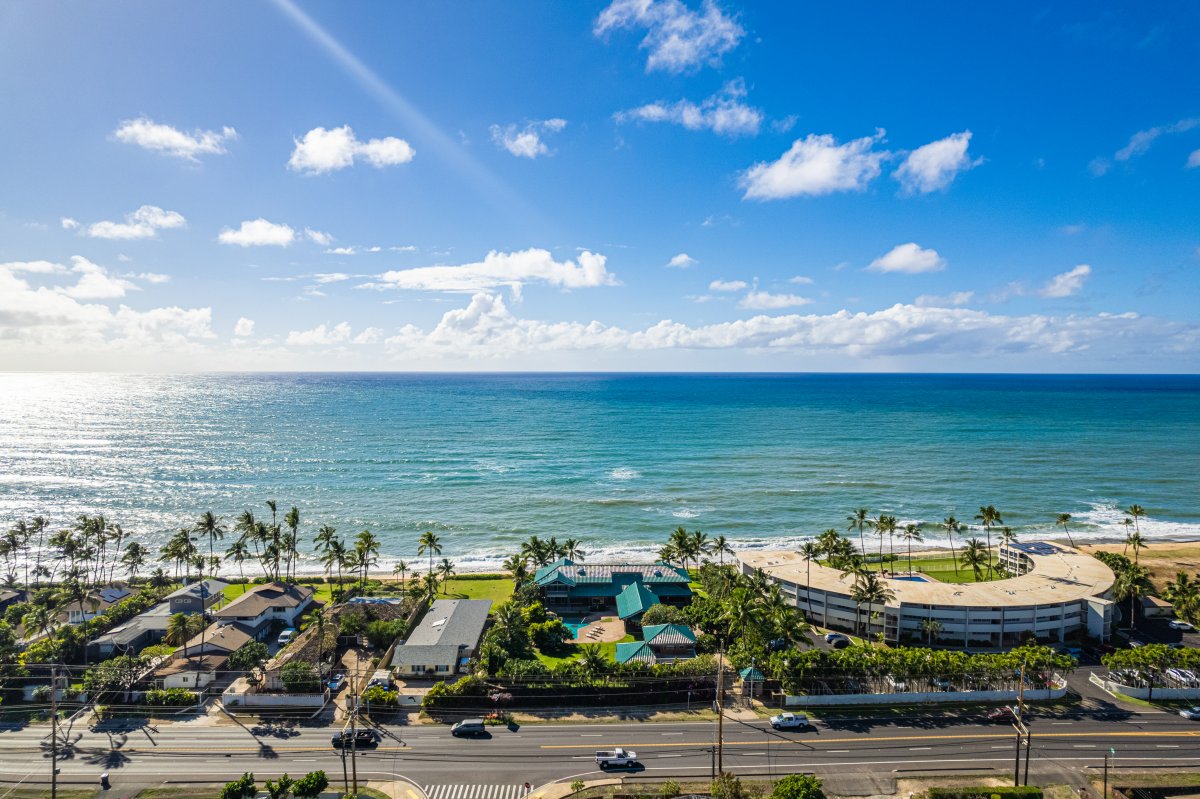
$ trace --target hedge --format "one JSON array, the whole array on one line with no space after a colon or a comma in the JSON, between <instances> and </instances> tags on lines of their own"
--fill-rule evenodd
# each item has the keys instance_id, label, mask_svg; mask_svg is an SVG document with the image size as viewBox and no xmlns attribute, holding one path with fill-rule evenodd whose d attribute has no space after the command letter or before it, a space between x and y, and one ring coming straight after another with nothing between
<instances>
[{"instance_id":1,"label":"hedge","mask_svg":"<svg viewBox=\"0 0 1200 799\"><path fill-rule=\"evenodd\" d=\"M1034 786L1022 786L1020 787L996 787L930 788L928 793L929 799L1042 799L1043 795L1042 789Z\"/></svg>"}]
</instances>

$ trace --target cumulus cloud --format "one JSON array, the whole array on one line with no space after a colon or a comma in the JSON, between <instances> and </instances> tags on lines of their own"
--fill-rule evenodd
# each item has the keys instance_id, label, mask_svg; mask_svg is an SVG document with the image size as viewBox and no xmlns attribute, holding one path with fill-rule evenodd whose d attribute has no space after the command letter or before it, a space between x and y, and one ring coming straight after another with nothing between
<instances>
[{"instance_id":1,"label":"cumulus cloud","mask_svg":"<svg viewBox=\"0 0 1200 799\"><path fill-rule=\"evenodd\" d=\"M37 274L62 274L70 271L61 264L43 260L0 263L0 269L11 274L23 272Z\"/></svg>"},{"instance_id":2,"label":"cumulus cloud","mask_svg":"<svg viewBox=\"0 0 1200 799\"><path fill-rule=\"evenodd\" d=\"M728 82L721 91L697 104L689 100L680 100L672 103L660 101L616 113L613 118L620 123L631 121L649 123L665 122L680 125L689 130L711 130L717 134L733 137L741 135L757 135L764 116L761 111L742 102L746 92L744 81L738 80Z\"/></svg>"},{"instance_id":3,"label":"cumulus cloud","mask_svg":"<svg viewBox=\"0 0 1200 799\"><path fill-rule=\"evenodd\" d=\"M174 211L166 211L159 207L150 205L144 205L127 215L124 222L100 221L90 225L83 231L88 237L115 240L123 240L155 238L159 230L186 227L186 219L180 214ZM70 220L73 224L68 226L64 220L64 228L79 227L77 222Z\"/></svg>"},{"instance_id":4,"label":"cumulus cloud","mask_svg":"<svg viewBox=\"0 0 1200 799\"><path fill-rule=\"evenodd\" d=\"M618 284L617 278L606 269L605 255L582 251L576 260L556 261L548 250L529 249L509 253L492 251L480 262L457 265L439 265L384 272L373 282L363 284L363 288L458 292L474 292L504 286L518 292L525 283L538 282L567 289L584 288Z\"/></svg>"},{"instance_id":5,"label":"cumulus cloud","mask_svg":"<svg viewBox=\"0 0 1200 799\"><path fill-rule=\"evenodd\" d=\"M944 306L956 307L968 304L974 299L974 291L960 291L945 295L932 295L924 294L917 297L915 303L918 307L946 307Z\"/></svg>"},{"instance_id":6,"label":"cumulus cloud","mask_svg":"<svg viewBox=\"0 0 1200 799\"><path fill-rule=\"evenodd\" d=\"M290 246L296 238L295 230L286 224L276 224L262 218L254 220L243 221L237 230L227 228L221 231L218 237L220 243L244 247L257 246Z\"/></svg>"},{"instance_id":7,"label":"cumulus cloud","mask_svg":"<svg viewBox=\"0 0 1200 799\"><path fill-rule=\"evenodd\" d=\"M884 255L874 260L867 268L871 271L890 273L894 272L912 274L940 271L945 268L946 262L935 250L922 248L914 242L898 245Z\"/></svg>"},{"instance_id":8,"label":"cumulus cloud","mask_svg":"<svg viewBox=\"0 0 1200 799\"><path fill-rule=\"evenodd\" d=\"M236 322L233 329L233 334L238 337L247 337L253 335L255 327L255 321L245 317L240 317Z\"/></svg>"},{"instance_id":9,"label":"cumulus cloud","mask_svg":"<svg viewBox=\"0 0 1200 799\"><path fill-rule=\"evenodd\" d=\"M319 284L324 284L345 281L351 279L352 276L346 273L317 273L311 277Z\"/></svg>"},{"instance_id":10,"label":"cumulus cloud","mask_svg":"<svg viewBox=\"0 0 1200 799\"><path fill-rule=\"evenodd\" d=\"M1049 280L1039 292L1040 296L1046 298L1065 298L1076 294L1081 291L1085 283L1090 276L1092 271L1089 265L1081 264L1066 272L1056 275Z\"/></svg>"},{"instance_id":11,"label":"cumulus cloud","mask_svg":"<svg viewBox=\"0 0 1200 799\"><path fill-rule=\"evenodd\" d=\"M54 290L74 299L114 299L123 297L130 290L136 290L137 286L125 279L111 275L105 268L92 262L81 256L71 256L72 265L71 271L79 275L77 282L71 286L59 287Z\"/></svg>"},{"instance_id":12,"label":"cumulus cloud","mask_svg":"<svg viewBox=\"0 0 1200 799\"><path fill-rule=\"evenodd\" d=\"M1190 154L1186 164L1186 168L1195 168L1200 167L1200 149L1197 149Z\"/></svg>"},{"instance_id":13,"label":"cumulus cloud","mask_svg":"<svg viewBox=\"0 0 1200 799\"><path fill-rule=\"evenodd\" d=\"M383 331L374 327L369 327L360 332L357 336L353 334L351 326L348 322L342 322L332 326L322 323L311 329L307 330L289 332L286 341L287 345L322 347L339 346L345 344L354 344L358 345L374 343L380 340Z\"/></svg>"},{"instance_id":14,"label":"cumulus cloud","mask_svg":"<svg viewBox=\"0 0 1200 799\"><path fill-rule=\"evenodd\" d=\"M733 349L813 355L826 354L865 359L893 356L953 356L977 358L999 358L1031 353L1066 355L1085 351L1096 345L1124 344L1130 357L1152 350L1168 353L1195 348L1200 326L1168 322L1131 313L1057 317L1044 315L1004 316L963 308L922 307L900 304L874 312L851 313L845 310L825 315L766 315L696 327L666 319L640 330L629 330L597 322L548 322L519 318L510 311L500 295L480 291L465 308L449 310L430 331L408 324L384 343L393 353L410 357L500 359L545 352L610 350Z\"/></svg>"},{"instance_id":15,"label":"cumulus cloud","mask_svg":"<svg viewBox=\"0 0 1200 799\"><path fill-rule=\"evenodd\" d=\"M648 51L646 71L662 70L673 73L693 71L703 64L718 65L722 55L736 47L746 32L733 17L725 15L713 0L705 0L697 12L678 0L614 0L597 17L593 30L598 37L615 29L638 28L647 31L639 46Z\"/></svg>"},{"instance_id":16,"label":"cumulus cloud","mask_svg":"<svg viewBox=\"0 0 1200 799\"><path fill-rule=\"evenodd\" d=\"M289 169L312 175L344 169L363 161L376 168L405 164L413 160L415 151L406 140L394 137L376 138L364 142L359 140L348 124L338 128L328 129L320 127L310 130L301 139L294 139L294 148L287 165Z\"/></svg>"},{"instance_id":17,"label":"cumulus cloud","mask_svg":"<svg viewBox=\"0 0 1200 799\"><path fill-rule=\"evenodd\" d=\"M328 233L305 227L304 234L309 240L318 245L323 246L329 246L334 240L333 236Z\"/></svg>"},{"instance_id":18,"label":"cumulus cloud","mask_svg":"<svg viewBox=\"0 0 1200 799\"><path fill-rule=\"evenodd\" d=\"M681 252L672 257L665 266L672 268L686 269L699 263L697 259L693 258L686 253Z\"/></svg>"},{"instance_id":19,"label":"cumulus cloud","mask_svg":"<svg viewBox=\"0 0 1200 799\"><path fill-rule=\"evenodd\" d=\"M165 274L149 272L143 272L139 273L125 273L122 277L141 280L151 284L164 284L170 282L170 276Z\"/></svg>"},{"instance_id":20,"label":"cumulus cloud","mask_svg":"<svg viewBox=\"0 0 1200 799\"><path fill-rule=\"evenodd\" d=\"M900 182L904 194L924 194L946 189L957 175L982 163L981 159L972 160L967 152L972 134L969 130L927 144L910 152L892 176Z\"/></svg>"},{"instance_id":21,"label":"cumulus cloud","mask_svg":"<svg viewBox=\"0 0 1200 799\"><path fill-rule=\"evenodd\" d=\"M69 217L62 217L60 220L61 227L65 230L71 230L79 228L80 224L76 219Z\"/></svg>"},{"instance_id":22,"label":"cumulus cloud","mask_svg":"<svg viewBox=\"0 0 1200 799\"><path fill-rule=\"evenodd\" d=\"M880 174L882 162L889 153L873 150L874 146L883 139L885 132L880 128L874 136L861 138L839 145L833 136L811 134L803 139L798 139L777 161L756 163L742 175L741 184L745 191L744 199L768 200L781 199L805 195L816 196L838 192L861 191Z\"/></svg>"},{"instance_id":23,"label":"cumulus cloud","mask_svg":"<svg viewBox=\"0 0 1200 799\"><path fill-rule=\"evenodd\" d=\"M1190 131L1200 125L1200 118L1185 118L1171 124L1158 126L1136 132L1130 138L1126 145L1114 153L1111 160L1106 157L1095 157L1089 164L1089 170L1097 177L1102 176L1112 169L1113 162L1127 162L1142 155L1149 150L1153 143L1163 136ZM1193 153L1186 165L1190 167L1200 164L1200 157Z\"/></svg>"},{"instance_id":24,"label":"cumulus cloud","mask_svg":"<svg viewBox=\"0 0 1200 799\"><path fill-rule=\"evenodd\" d=\"M561 132L567 126L567 120L554 118L540 121L532 121L522 126L511 124L503 126L493 124L490 128L492 140L499 147L518 157L533 159L539 156L550 155L551 151L541 138L545 135Z\"/></svg>"},{"instance_id":25,"label":"cumulus cloud","mask_svg":"<svg viewBox=\"0 0 1200 799\"><path fill-rule=\"evenodd\" d=\"M226 154L225 143L237 139L237 134L234 128L226 126L220 132L198 129L188 133L165 124L156 123L147 117L140 117L136 119L123 121L113 133L113 137L119 141L136 145L144 149L191 161L198 161L198 155Z\"/></svg>"},{"instance_id":26,"label":"cumulus cloud","mask_svg":"<svg viewBox=\"0 0 1200 799\"><path fill-rule=\"evenodd\" d=\"M728 281L718 279L711 282L709 285L709 291L726 292L734 292L742 290L749 286L745 281L738 280Z\"/></svg>"},{"instance_id":27,"label":"cumulus cloud","mask_svg":"<svg viewBox=\"0 0 1200 799\"><path fill-rule=\"evenodd\" d=\"M792 294L778 294L756 290L751 290L738 302L738 307L746 309L759 310L768 310L802 306L812 303L811 299Z\"/></svg>"}]
</instances>

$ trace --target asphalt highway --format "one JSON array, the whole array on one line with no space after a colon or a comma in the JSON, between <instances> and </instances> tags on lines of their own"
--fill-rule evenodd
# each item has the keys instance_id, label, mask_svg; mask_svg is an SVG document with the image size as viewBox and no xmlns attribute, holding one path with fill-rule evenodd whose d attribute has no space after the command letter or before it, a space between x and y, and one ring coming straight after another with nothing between
<instances>
[{"instance_id":1,"label":"asphalt highway","mask_svg":"<svg viewBox=\"0 0 1200 799\"><path fill-rule=\"evenodd\" d=\"M715 722L666 723L625 721L587 724L531 724L514 729L495 727L487 738L456 739L444 725L380 726L380 744L357 754L359 780L391 779L397 774L431 790L435 797L466 799L510 796L501 789L490 793L483 788L599 777L593 750L618 746L637 751L640 764L624 773L663 777L704 778L712 769ZM984 771L1012 774L1015 734L1010 725L989 722L980 715L927 717L917 714L907 718L831 717L804 731L775 732L766 722L726 721L723 766L742 774L879 772ZM95 727L72 727L60 764L62 783L94 783L101 772L108 772L114 783L223 782L251 770L261 780L286 772L293 776L323 768L332 780L341 780L343 758L330 744L331 727L285 723L239 724L227 719L220 724L180 722L154 728L136 723L109 722ZM1162 711L1110 712L1031 717L1034 768L1053 765L1077 770L1102 765L1104 753L1114 746L1116 767L1200 769L1200 724ZM0 781L45 784L49 777L49 725L0 728ZM451 788L464 785L478 787L457 793Z\"/></svg>"}]
</instances>

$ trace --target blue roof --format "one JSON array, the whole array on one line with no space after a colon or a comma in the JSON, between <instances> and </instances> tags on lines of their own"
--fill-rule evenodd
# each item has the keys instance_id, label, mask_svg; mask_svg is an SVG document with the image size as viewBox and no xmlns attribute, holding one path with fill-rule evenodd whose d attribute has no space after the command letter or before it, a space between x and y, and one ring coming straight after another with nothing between
<instances>
[{"instance_id":1,"label":"blue roof","mask_svg":"<svg viewBox=\"0 0 1200 799\"><path fill-rule=\"evenodd\" d=\"M633 661L652 663L655 661L655 655L645 641L639 642L617 643L616 648L615 659L617 663L623 664Z\"/></svg>"},{"instance_id":2,"label":"blue roof","mask_svg":"<svg viewBox=\"0 0 1200 799\"><path fill-rule=\"evenodd\" d=\"M632 582L616 597L617 617L623 620L631 618L640 614L659 601L657 596L648 588L639 582Z\"/></svg>"},{"instance_id":3,"label":"blue roof","mask_svg":"<svg viewBox=\"0 0 1200 799\"><path fill-rule=\"evenodd\" d=\"M642 630L644 639L647 643L663 645L682 644L694 644L696 640L695 633L687 625L673 624L646 625Z\"/></svg>"}]
</instances>

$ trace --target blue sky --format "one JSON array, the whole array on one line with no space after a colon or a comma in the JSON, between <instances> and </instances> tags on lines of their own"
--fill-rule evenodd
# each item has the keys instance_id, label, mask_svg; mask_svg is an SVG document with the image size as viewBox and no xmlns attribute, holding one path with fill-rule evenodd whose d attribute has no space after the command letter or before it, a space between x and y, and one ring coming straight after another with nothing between
<instances>
[{"instance_id":1,"label":"blue sky","mask_svg":"<svg viewBox=\"0 0 1200 799\"><path fill-rule=\"evenodd\" d=\"M1195 372L1200 365L1200 89L1195 51L1200 9L1188 4L953 4L917 6L621 0L611 3L310 3L0 3L0 361L5 369L593 369Z\"/></svg>"}]
</instances>

